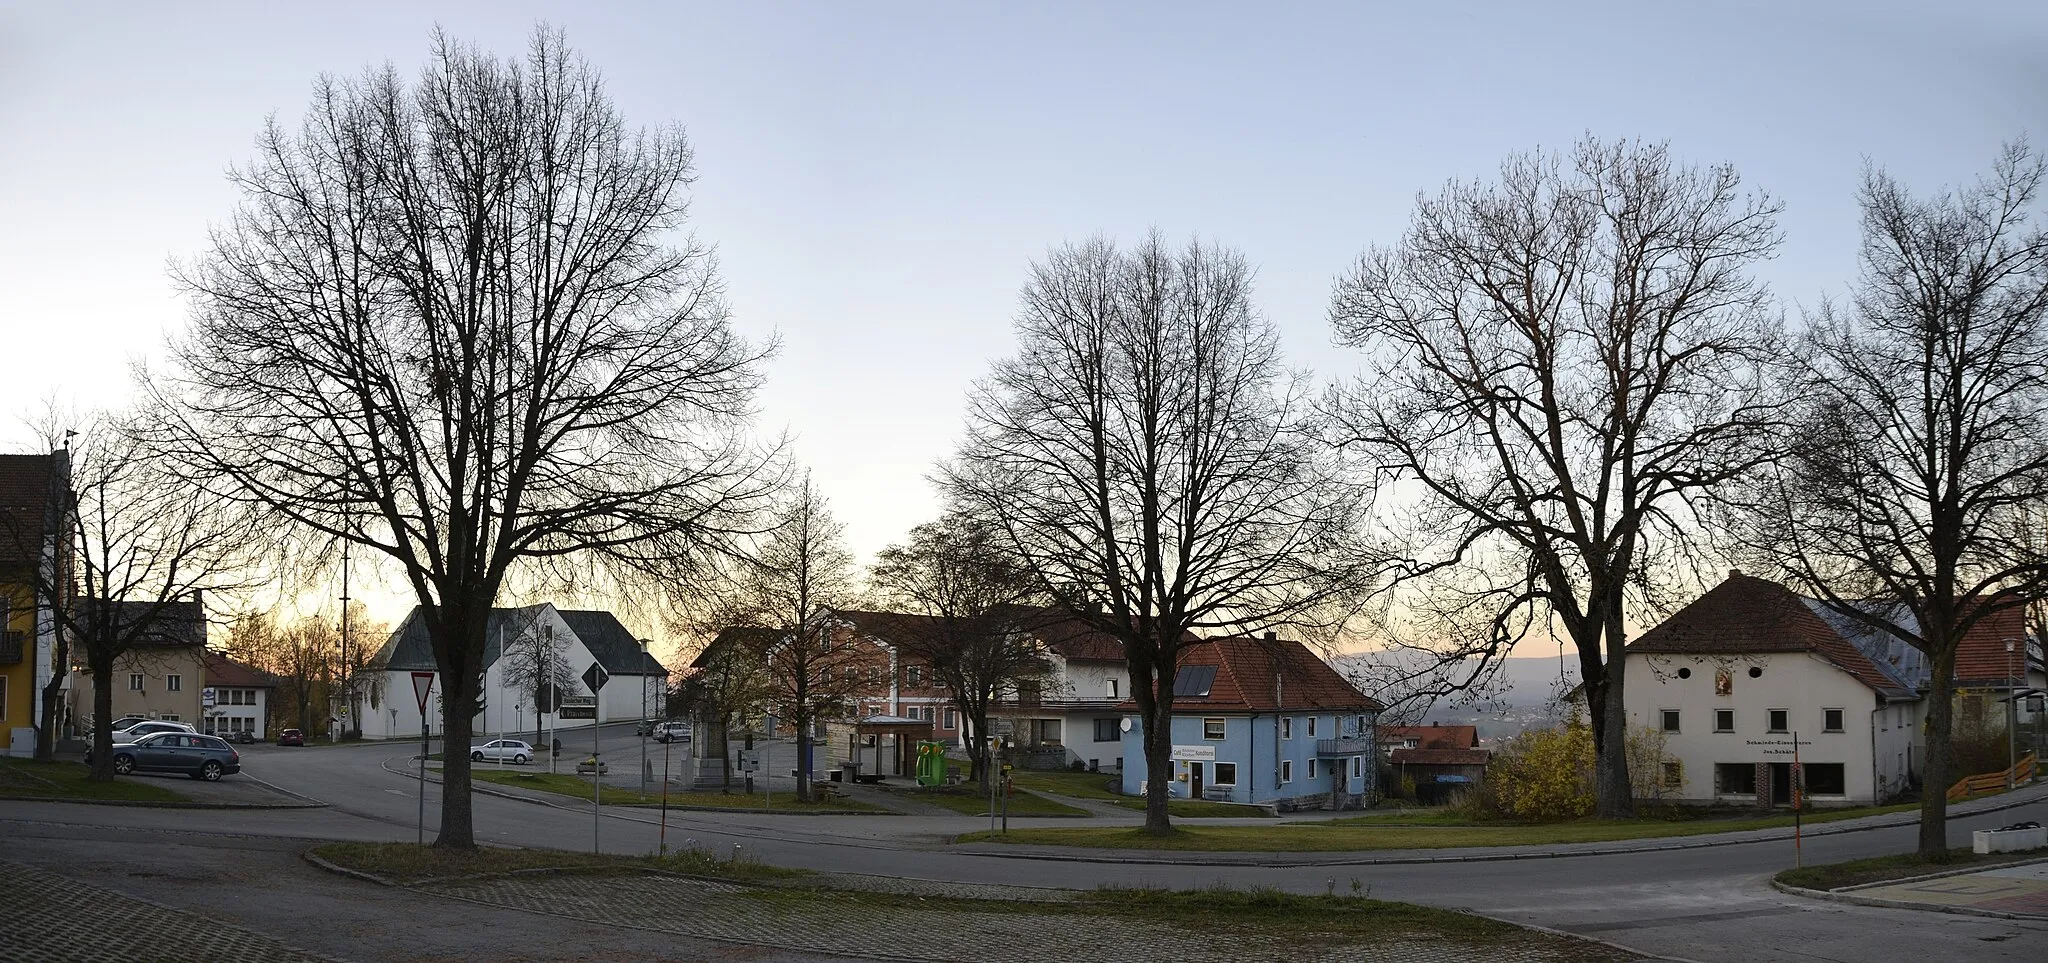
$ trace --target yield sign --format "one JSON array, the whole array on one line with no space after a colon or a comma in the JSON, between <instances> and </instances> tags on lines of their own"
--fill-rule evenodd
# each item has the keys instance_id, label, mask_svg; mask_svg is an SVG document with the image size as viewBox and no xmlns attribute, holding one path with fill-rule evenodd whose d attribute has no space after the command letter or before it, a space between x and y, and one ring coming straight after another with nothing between
<instances>
[{"instance_id":1,"label":"yield sign","mask_svg":"<svg viewBox=\"0 0 2048 963\"><path fill-rule=\"evenodd\" d=\"M424 716L426 712L427 702L437 674L430 671L414 671L411 675L420 712Z\"/></svg>"},{"instance_id":2,"label":"yield sign","mask_svg":"<svg viewBox=\"0 0 2048 963\"><path fill-rule=\"evenodd\" d=\"M581 677L591 694L596 695L609 680L609 675L600 664L593 662Z\"/></svg>"}]
</instances>

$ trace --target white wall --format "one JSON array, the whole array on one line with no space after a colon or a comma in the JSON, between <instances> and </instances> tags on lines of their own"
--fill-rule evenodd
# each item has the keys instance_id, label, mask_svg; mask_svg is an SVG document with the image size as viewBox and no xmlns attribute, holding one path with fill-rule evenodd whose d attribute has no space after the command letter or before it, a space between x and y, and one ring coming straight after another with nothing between
<instances>
[{"instance_id":1,"label":"white wall","mask_svg":"<svg viewBox=\"0 0 2048 963\"><path fill-rule=\"evenodd\" d=\"M1064 689L1058 698L1086 701L1120 700L1131 698L1127 667L1116 663L1086 661L1076 662L1058 658L1057 664ZM1117 694L1114 698L1107 694L1105 682L1113 679L1117 684Z\"/></svg>"},{"instance_id":2,"label":"white wall","mask_svg":"<svg viewBox=\"0 0 2048 963\"><path fill-rule=\"evenodd\" d=\"M1674 793L1680 801L1715 802L1715 764L1792 762L1791 734L1767 732L1769 708L1788 709L1788 729L1798 731L1801 763L1843 763L1846 795L1812 797L1815 804L1866 804L1877 796L1875 757L1884 750L1897 755L1911 739L1912 728L1893 726L1873 732L1873 709L1877 707L1876 693L1847 673L1812 655L1789 653L1723 658L1680 655L1631 655L1628 660L1624 695L1631 726L1660 727L1664 708L1680 711L1680 731L1666 735L1666 755L1684 763L1683 786ZM1715 709L1735 709L1735 727L1732 733L1714 732ZM1843 709L1843 732L1823 732L1825 708ZM1730 672L1730 694L1716 695L1716 673L1723 668ZM1754 803L1754 797L1722 797L1717 801ZM1889 782L1896 783L1895 764L1881 770ZM1761 669L1761 676L1750 677L1751 668ZM1689 671L1689 678L1679 678L1680 669Z\"/></svg>"}]
</instances>

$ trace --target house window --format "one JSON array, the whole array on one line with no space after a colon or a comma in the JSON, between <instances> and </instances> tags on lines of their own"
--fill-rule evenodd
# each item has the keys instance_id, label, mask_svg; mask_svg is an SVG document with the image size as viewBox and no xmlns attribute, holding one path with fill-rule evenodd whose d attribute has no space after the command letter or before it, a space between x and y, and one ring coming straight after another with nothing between
<instances>
[{"instance_id":1,"label":"house window","mask_svg":"<svg viewBox=\"0 0 2048 963\"><path fill-rule=\"evenodd\" d=\"M1356 731L1358 735L1365 735L1369 730L1369 721L1368 717L1364 715L1359 715L1356 721L1357 724Z\"/></svg>"},{"instance_id":2,"label":"house window","mask_svg":"<svg viewBox=\"0 0 2048 963\"><path fill-rule=\"evenodd\" d=\"M1205 740L1214 740L1219 741L1226 738L1226 720L1219 718L1206 718L1203 722Z\"/></svg>"},{"instance_id":3,"label":"house window","mask_svg":"<svg viewBox=\"0 0 2048 963\"><path fill-rule=\"evenodd\" d=\"M1735 713L1733 709L1716 709L1715 714L1715 726L1714 731L1718 733L1732 733L1735 729Z\"/></svg>"},{"instance_id":4,"label":"house window","mask_svg":"<svg viewBox=\"0 0 2048 963\"><path fill-rule=\"evenodd\" d=\"M1312 780L1317 779L1318 760L1314 758L1307 759L1306 778Z\"/></svg>"},{"instance_id":5,"label":"house window","mask_svg":"<svg viewBox=\"0 0 2048 963\"><path fill-rule=\"evenodd\" d=\"M1681 762L1667 761L1662 764L1662 788L1670 790L1676 790L1681 788L1683 780L1683 768Z\"/></svg>"},{"instance_id":6,"label":"house window","mask_svg":"<svg viewBox=\"0 0 2048 963\"><path fill-rule=\"evenodd\" d=\"M1756 766L1750 763L1720 763L1715 766L1716 792L1725 795L1736 795L1753 796L1756 792Z\"/></svg>"},{"instance_id":7,"label":"house window","mask_svg":"<svg viewBox=\"0 0 2048 963\"><path fill-rule=\"evenodd\" d=\"M1802 768L1807 795L1841 796L1846 794L1845 767L1840 763L1805 763Z\"/></svg>"},{"instance_id":8,"label":"house window","mask_svg":"<svg viewBox=\"0 0 2048 963\"><path fill-rule=\"evenodd\" d=\"M165 713L158 717L160 721L175 722L181 721L180 716L176 714Z\"/></svg>"},{"instance_id":9,"label":"house window","mask_svg":"<svg viewBox=\"0 0 2048 963\"><path fill-rule=\"evenodd\" d=\"M1282 784L1292 782L1293 774L1293 760L1282 760L1280 764L1280 772L1279 779Z\"/></svg>"},{"instance_id":10,"label":"house window","mask_svg":"<svg viewBox=\"0 0 2048 963\"><path fill-rule=\"evenodd\" d=\"M1105 694L1106 698L1113 700L1120 698L1119 689L1119 680L1113 678L1105 680Z\"/></svg>"},{"instance_id":11,"label":"house window","mask_svg":"<svg viewBox=\"0 0 2048 963\"><path fill-rule=\"evenodd\" d=\"M1317 734L1317 717L1313 716L1308 716L1306 726L1306 735L1310 738L1315 738Z\"/></svg>"},{"instance_id":12,"label":"house window","mask_svg":"<svg viewBox=\"0 0 2048 963\"><path fill-rule=\"evenodd\" d=\"M166 678L166 685L167 691L175 692L181 691L182 685L182 679L180 674L169 674Z\"/></svg>"},{"instance_id":13,"label":"house window","mask_svg":"<svg viewBox=\"0 0 2048 963\"><path fill-rule=\"evenodd\" d=\"M1120 737L1118 720L1113 718L1099 718L1094 720L1094 742L1105 742L1118 741Z\"/></svg>"},{"instance_id":14,"label":"house window","mask_svg":"<svg viewBox=\"0 0 2048 963\"><path fill-rule=\"evenodd\" d=\"M1823 713L1824 722L1823 727L1823 732L1845 732L1845 714L1842 708L1824 708Z\"/></svg>"},{"instance_id":15,"label":"house window","mask_svg":"<svg viewBox=\"0 0 2048 963\"><path fill-rule=\"evenodd\" d=\"M128 687L130 691L144 691L143 673L131 673L129 677L129 685Z\"/></svg>"},{"instance_id":16,"label":"house window","mask_svg":"<svg viewBox=\"0 0 2048 963\"><path fill-rule=\"evenodd\" d=\"M1670 733L1680 733L1680 712L1676 709L1662 709L1661 714L1661 727L1663 732Z\"/></svg>"},{"instance_id":17,"label":"house window","mask_svg":"<svg viewBox=\"0 0 2048 963\"><path fill-rule=\"evenodd\" d=\"M943 728L950 730L957 730L958 726L958 713L956 708L950 707L944 710L943 724Z\"/></svg>"},{"instance_id":18,"label":"house window","mask_svg":"<svg viewBox=\"0 0 2048 963\"><path fill-rule=\"evenodd\" d=\"M1352 759L1352 778L1362 778L1362 757L1354 756Z\"/></svg>"},{"instance_id":19,"label":"house window","mask_svg":"<svg viewBox=\"0 0 2048 963\"><path fill-rule=\"evenodd\" d=\"M1789 731L1789 710L1780 708L1767 709L1768 733L1784 733Z\"/></svg>"},{"instance_id":20,"label":"house window","mask_svg":"<svg viewBox=\"0 0 2048 963\"><path fill-rule=\"evenodd\" d=\"M1217 762L1212 765L1212 785L1219 786L1235 786L1237 781L1237 763Z\"/></svg>"},{"instance_id":21,"label":"house window","mask_svg":"<svg viewBox=\"0 0 2048 963\"><path fill-rule=\"evenodd\" d=\"M1280 718L1281 736L1282 739L1289 739L1293 738L1293 718L1284 716Z\"/></svg>"},{"instance_id":22,"label":"house window","mask_svg":"<svg viewBox=\"0 0 2048 963\"><path fill-rule=\"evenodd\" d=\"M912 665L905 668L905 684L909 687L916 688L923 686L923 667L916 665Z\"/></svg>"}]
</instances>

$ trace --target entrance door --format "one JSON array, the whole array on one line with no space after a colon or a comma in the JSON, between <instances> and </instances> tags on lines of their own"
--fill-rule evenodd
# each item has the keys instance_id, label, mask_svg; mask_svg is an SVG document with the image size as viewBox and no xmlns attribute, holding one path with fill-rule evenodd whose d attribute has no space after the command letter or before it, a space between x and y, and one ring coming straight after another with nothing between
<instances>
[{"instance_id":1,"label":"entrance door","mask_svg":"<svg viewBox=\"0 0 2048 963\"><path fill-rule=\"evenodd\" d=\"M1770 791L1771 805L1776 806L1791 806L1792 778L1790 763L1771 763L1769 767Z\"/></svg>"},{"instance_id":2,"label":"entrance door","mask_svg":"<svg viewBox=\"0 0 2048 963\"><path fill-rule=\"evenodd\" d=\"M1204 762L1191 762L1191 799L1203 799L1204 783Z\"/></svg>"}]
</instances>

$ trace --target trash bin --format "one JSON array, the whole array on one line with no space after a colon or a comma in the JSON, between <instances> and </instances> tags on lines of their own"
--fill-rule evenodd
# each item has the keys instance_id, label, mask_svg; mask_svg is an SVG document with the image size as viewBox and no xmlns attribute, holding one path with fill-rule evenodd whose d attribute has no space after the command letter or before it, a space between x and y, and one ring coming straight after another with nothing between
<instances>
[{"instance_id":1,"label":"trash bin","mask_svg":"<svg viewBox=\"0 0 2048 963\"><path fill-rule=\"evenodd\" d=\"M842 762L838 771L832 774L832 780L847 783L855 783L859 782L860 762L848 760Z\"/></svg>"}]
</instances>

